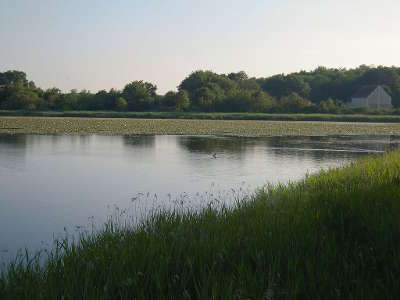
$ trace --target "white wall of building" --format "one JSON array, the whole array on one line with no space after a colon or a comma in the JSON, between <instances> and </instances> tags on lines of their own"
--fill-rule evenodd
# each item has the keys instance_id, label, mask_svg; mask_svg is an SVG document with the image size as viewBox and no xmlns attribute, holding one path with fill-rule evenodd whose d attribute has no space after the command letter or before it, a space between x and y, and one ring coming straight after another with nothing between
<instances>
[{"instance_id":1,"label":"white wall of building","mask_svg":"<svg viewBox=\"0 0 400 300\"><path fill-rule=\"evenodd\" d=\"M367 107L374 108L388 108L392 107L392 99L390 95L380 86L378 86L370 95L366 97L352 98L352 100L350 106L353 108L359 108L369 106Z\"/></svg>"},{"instance_id":2,"label":"white wall of building","mask_svg":"<svg viewBox=\"0 0 400 300\"><path fill-rule=\"evenodd\" d=\"M391 100L392 100L389 94L380 86L378 86L367 98L367 102L369 107L374 108L385 108L392 107Z\"/></svg>"}]
</instances>

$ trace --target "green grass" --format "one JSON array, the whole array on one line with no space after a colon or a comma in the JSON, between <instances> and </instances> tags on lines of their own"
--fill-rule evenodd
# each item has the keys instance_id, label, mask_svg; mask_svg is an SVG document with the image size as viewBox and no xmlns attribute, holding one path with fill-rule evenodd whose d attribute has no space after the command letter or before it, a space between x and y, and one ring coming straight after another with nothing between
<instances>
[{"instance_id":1,"label":"green grass","mask_svg":"<svg viewBox=\"0 0 400 300\"><path fill-rule=\"evenodd\" d=\"M236 136L316 136L339 135L400 135L400 123L367 123L345 122L293 121L270 121L248 120L212 120L178 119L156 119L102 118L42 117L0 117L0 133L9 134L77 134L81 135L88 134L121 135L159 135L163 134L178 135L213 135Z\"/></svg>"},{"instance_id":2,"label":"green grass","mask_svg":"<svg viewBox=\"0 0 400 300\"><path fill-rule=\"evenodd\" d=\"M400 151L394 151L384 155L367 157L341 168L322 171L297 183L266 188L257 192L254 198L239 202L235 207L216 210L208 208L200 212L183 214L162 212L155 214L138 228L127 227L120 223L108 223L102 232L83 238L77 243L71 243L66 240L59 242L55 250L43 258L45 262L41 265L38 257L22 256L9 266L7 274L3 274L0 280L0 299L263 299L396 299L400 293Z\"/></svg>"},{"instance_id":3,"label":"green grass","mask_svg":"<svg viewBox=\"0 0 400 300\"><path fill-rule=\"evenodd\" d=\"M294 114L270 113L216 113L194 112L128 112L106 111L39 111L9 110L0 110L0 116L29 116L52 117L75 117L98 118L134 118L157 119L197 119L220 120L254 120L277 121L320 121L343 122L389 122L400 123L400 115L392 114L388 114L388 112L379 112L367 114L330 114L312 113L306 114L302 113Z\"/></svg>"}]
</instances>

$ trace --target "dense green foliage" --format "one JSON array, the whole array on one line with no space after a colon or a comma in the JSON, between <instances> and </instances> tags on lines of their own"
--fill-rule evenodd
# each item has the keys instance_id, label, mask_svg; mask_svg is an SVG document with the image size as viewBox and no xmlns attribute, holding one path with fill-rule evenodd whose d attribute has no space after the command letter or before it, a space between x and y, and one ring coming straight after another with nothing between
<instances>
[{"instance_id":1,"label":"dense green foliage","mask_svg":"<svg viewBox=\"0 0 400 300\"><path fill-rule=\"evenodd\" d=\"M74 90L68 93L63 93L57 88L42 90L27 80L25 72L9 71L0 74L0 109L49 110L63 111L70 110L106 110L129 111L190 111L213 112L244 112L327 113L347 113L354 112L344 104L350 101L353 94L362 87L374 85L382 85L392 97L394 106L400 108L400 68L394 67L371 67L363 65L355 69L331 69L320 67L310 72L303 71L285 75L281 74L266 78L249 78L245 72L225 74L217 74L210 71L195 71L182 81L178 87L178 92L170 91L163 96L156 94L157 88L152 82L134 81L126 85L122 91L112 89L108 91L103 90L94 94L84 90L79 92Z\"/></svg>"},{"instance_id":2,"label":"dense green foliage","mask_svg":"<svg viewBox=\"0 0 400 300\"><path fill-rule=\"evenodd\" d=\"M259 191L253 198L238 202L234 207L218 209L207 208L200 212L164 212L156 213L141 225L134 227L124 225L120 222L109 222L102 232L81 238L80 242L72 243L67 240L58 241L54 250L43 257L43 265L39 256L22 255L14 261L0 277L0 298L5 299L260 299L396 299L400 292L400 150L380 156L364 158L342 168L323 171L316 175L308 176L301 182L274 187L267 187Z\"/></svg>"}]
</instances>

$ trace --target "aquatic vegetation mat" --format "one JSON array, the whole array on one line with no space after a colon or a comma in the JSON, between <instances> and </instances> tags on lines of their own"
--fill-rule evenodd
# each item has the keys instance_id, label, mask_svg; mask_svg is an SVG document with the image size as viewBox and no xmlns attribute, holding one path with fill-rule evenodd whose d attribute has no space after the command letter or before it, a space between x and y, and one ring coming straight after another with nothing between
<instances>
[{"instance_id":1,"label":"aquatic vegetation mat","mask_svg":"<svg viewBox=\"0 0 400 300\"><path fill-rule=\"evenodd\" d=\"M238 136L315 136L338 135L400 135L400 123L359 123L307 121L267 121L245 120L199 120L177 119L141 119L93 118L61 118L33 117L0 117L0 134L82 134L125 135L153 135L157 134L184 135L215 135Z\"/></svg>"}]
</instances>

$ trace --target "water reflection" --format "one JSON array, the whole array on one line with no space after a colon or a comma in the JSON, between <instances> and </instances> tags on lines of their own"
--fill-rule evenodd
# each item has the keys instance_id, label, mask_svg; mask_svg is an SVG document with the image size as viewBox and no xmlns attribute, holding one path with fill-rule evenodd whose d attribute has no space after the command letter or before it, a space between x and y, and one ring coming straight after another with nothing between
<instances>
[{"instance_id":1,"label":"water reflection","mask_svg":"<svg viewBox=\"0 0 400 300\"><path fill-rule=\"evenodd\" d=\"M25 159L27 144L27 135L0 135L0 177L5 174L7 170L12 169L23 169L25 165Z\"/></svg>"},{"instance_id":2,"label":"water reflection","mask_svg":"<svg viewBox=\"0 0 400 300\"><path fill-rule=\"evenodd\" d=\"M248 148L256 145L260 143L260 140L256 139L240 138L214 137L207 137L185 136L178 139L179 146L188 151L193 152L209 154L220 153L231 153L240 155L245 153Z\"/></svg>"},{"instance_id":3,"label":"water reflection","mask_svg":"<svg viewBox=\"0 0 400 300\"><path fill-rule=\"evenodd\" d=\"M263 148L268 154L273 155L278 158L290 156L301 157L319 161L333 157L338 158L349 158L354 157L354 153L380 153L397 146L400 142L398 137L389 136L377 137L356 137L352 136L330 137L295 137L248 138L204 137L193 137L189 136L180 138L178 141L181 147L191 152L202 153L217 156L218 153L231 154L237 155L237 158L245 158L247 154ZM334 156L331 152L337 152Z\"/></svg>"},{"instance_id":4,"label":"water reflection","mask_svg":"<svg viewBox=\"0 0 400 300\"><path fill-rule=\"evenodd\" d=\"M25 135L4 135L0 134L0 145L4 148L11 145L13 149L24 148L26 147L26 140L27 136Z\"/></svg>"},{"instance_id":5,"label":"water reflection","mask_svg":"<svg viewBox=\"0 0 400 300\"><path fill-rule=\"evenodd\" d=\"M174 201L179 204L184 194L185 204L190 208L199 207L216 195L224 195L233 188L251 191L267 182L275 183L301 179L306 172L314 172L320 169L343 164L367 153L385 151L400 144L400 137L358 137L246 138L175 136L66 136L0 135L0 251L6 247L12 254L20 247L38 248L41 241L50 241L54 235L62 234L64 227L71 228L89 223L87 218L92 216L101 224L115 205L121 208L130 207L130 213L139 217L142 212L155 207L166 208ZM132 201L138 194L150 196L142 202L142 207L133 206ZM219 196L229 206L232 202L232 196ZM199 193L206 196L198 197Z\"/></svg>"},{"instance_id":6,"label":"water reflection","mask_svg":"<svg viewBox=\"0 0 400 300\"><path fill-rule=\"evenodd\" d=\"M155 144L156 137L154 136L124 136L123 139L124 145L129 146L144 148L153 148Z\"/></svg>"}]
</instances>

